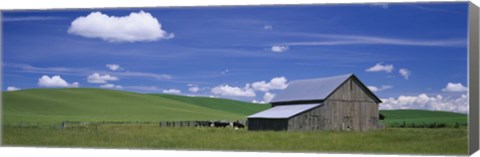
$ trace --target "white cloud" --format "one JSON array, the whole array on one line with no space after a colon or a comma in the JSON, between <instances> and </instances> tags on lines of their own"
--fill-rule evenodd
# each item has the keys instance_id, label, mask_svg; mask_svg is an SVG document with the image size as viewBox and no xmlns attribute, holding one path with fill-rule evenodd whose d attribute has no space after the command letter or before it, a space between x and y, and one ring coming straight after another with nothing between
<instances>
[{"instance_id":1,"label":"white cloud","mask_svg":"<svg viewBox=\"0 0 480 157\"><path fill-rule=\"evenodd\" d=\"M229 96L248 97L255 97L256 95L253 89L251 89L249 84L248 84L243 88L238 87L234 87L227 85L223 85L217 86L211 89L211 92L216 95Z\"/></svg>"},{"instance_id":2,"label":"white cloud","mask_svg":"<svg viewBox=\"0 0 480 157\"><path fill-rule=\"evenodd\" d=\"M389 73L392 72L392 71L394 68L392 64L384 65L381 64L383 63L377 63L377 64L372 67L371 67L365 70L368 72L377 72L384 71Z\"/></svg>"},{"instance_id":3,"label":"white cloud","mask_svg":"<svg viewBox=\"0 0 480 157\"><path fill-rule=\"evenodd\" d=\"M401 75L407 80L408 80L411 73L411 71L405 68L403 68L399 70L400 75Z\"/></svg>"},{"instance_id":4,"label":"white cloud","mask_svg":"<svg viewBox=\"0 0 480 157\"><path fill-rule=\"evenodd\" d=\"M299 33L290 33L287 35L297 36L312 37L316 37L322 40L317 41L295 42L285 43L282 45L293 46L304 46L339 45L395 45L418 46L434 46L451 47L466 46L467 42L465 39L422 39L418 40L408 39L394 38L371 36L348 35L328 34L321 34Z\"/></svg>"},{"instance_id":5,"label":"white cloud","mask_svg":"<svg viewBox=\"0 0 480 157\"><path fill-rule=\"evenodd\" d=\"M287 80L286 78L282 76L283 77L276 77L271 79L270 82L261 81L252 83L251 87L255 90L258 91L263 91L265 92L274 89L285 89L287 86Z\"/></svg>"},{"instance_id":6,"label":"white cloud","mask_svg":"<svg viewBox=\"0 0 480 157\"><path fill-rule=\"evenodd\" d=\"M162 90L163 93L172 94L179 94L182 92L180 90L176 89L169 89L165 90Z\"/></svg>"},{"instance_id":7,"label":"white cloud","mask_svg":"<svg viewBox=\"0 0 480 157\"><path fill-rule=\"evenodd\" d=\"M120 70L121 66L120 68L120 65L116 64L107 64L106 66L109 70L114 71Z\"/></svg>"},{"instance_id":8,"label":"white cloud","mask_svg":"<svg viewBox=\"0 0 480 157\"><path fill-rule=\"evenodd\" d=\"M464 92L468 91L468 87L464 86L460 83L454 83L448 82L447 86L446 87L442 89L442 91L447 92Z\"/></svg>"},{"instance_id":9,"label":"white cloud","mask_svg":"<svg viewBox=\"0 0 480 157\"><path fill-rule=\"evenodd\" d=\"M457 98L447 97L441 96L443 95L429 96L423 93L416 96L406 96L402 95L397 98L390 97L386 99L382 99L383 103L380 105L380 109L390 110L393 109L419 109L434 110L438 110L455 112L468 113L468 98L466 94L463 94Z\"/></svg>"},{"instance_id":10,"label":"white cloud","mask_svg":"<svg viewBox=\"0 0 480 157\"><path fill-rule=\"evenodd\" d=\"M394 87L390 85L382 85L381 87L371 86L366 86L373 92L378 92L392 88Z\"/></svg>"},{"instance_id":11,"label":"white cloud","mask_svg":"<svg viewBox=\"0 0 480 157\"><path fill-rule=\"evenodd\" d=\"M273 29L271 25L265 25L264 28L264 30L272 30Z\"/></svg>"},{"instance_id":12,"label":"white cloud","mask_svg":"<svg viewBox=\"0 0 480 157\"><path fill-rule=\"evenodd\" d=\"M99 86L102 88L113 89L122 89L124 88L120 85L108 84L104 84Z\"/></svg>"},{"instance_id":13,"label":"white cloud","mask_svg":"<svg viewBox=\"0 0 480 157\"><path fill-rule=\"evenodd\" d=\"M7 91L16 91L21 89L13 86L8 86L7 89Z\"/></svg>"},{"instance_id":14,"label":"white cloud","mask_svg":"<svg viewBox=\"0 0 480 157\"><path fill-rule=\"evenodd\" d=\"M195 93L199 91L200 89L200 88L196 86L192 86L191 88L190 86L188 90L193 93Z\"/></svg>"},{"instance_id":15,"label":"white cloud","mask_svg":"<svg viewBox=\"0 0 480 157\"><path fill-rule=\"evenodd\" d=\"M46 75L43 75L42 77L38 79L38 83L37 84L41 87L79 87L79 83L77 82L73 82L75 83L70 84L59 76L60 75L57 75L50 77Z\"/></svg>"},{"instance_id":16,"label":"white cloud","mask_svg":"<svg viewBox=\"0 0 480 157\"><path fill-rule=\"evenodd\" d=\"M158 20L149 13L147 12L141 11L139 12L133 12L126 16L119 17L106 15L100 12L93 12L86 16L81 16L72 21L70 26L68 30L68 33L88 38L99 38L111 42L127 42L150 41L155 41L161 39L168 39L174 37L173 33L168 33L162 29L162 27Z\"/></svg>"},{"instance_id":17,"label":"white cloud","mask_svg":"<svg viewBox=\"0 0 480 157\"><path fill-rule=\"evenodd\" d=\"M275 45L271 47L271 51L276 52L283 52L288 50L290 48L288 46L282 45Z\"/></svg>"},{"instance_id":18,"label":"white cloud","mask_svg":"<svg viewBox=\"0 0 480 157\"><path fill-rule=\"evenodd\" d=\"M264 95L263 99L264 98L263 102L264 101L265 102L269 102L274 98L275 94L268 92L267 91Z\"/></svg>"},{"instance_id":19,"label":"white cloud","mask_svg":"<svg viewBox=\"0 0 480 157\"><path fill-rule=\"evenodd\" d=\"M100 75L99 73L95 73L93 74L89 76L88 75L87 81L90 83L107 83L107 81L114 81L118 80L118 78L114 76L108 75L110 74Z\"/></svg>"}]
</instances>

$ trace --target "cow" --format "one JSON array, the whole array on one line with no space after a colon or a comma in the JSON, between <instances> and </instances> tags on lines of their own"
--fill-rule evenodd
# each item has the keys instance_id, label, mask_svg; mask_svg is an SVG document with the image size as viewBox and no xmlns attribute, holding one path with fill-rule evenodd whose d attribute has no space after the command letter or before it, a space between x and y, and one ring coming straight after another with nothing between
<instances>
[{"instance_id":1,"label":"cow","mask_svg":"<svg viewBox=\"0 0 480 157\"><path fill-rule=\"evenodd\" d=\"M236 128L244 128L245 126L245 125L237 121L233 122L233 127Z\"/></svg>"},{"instance_id":2,"label":"cow","mask_svg":"<svg viewBox=\"0 0 480 157\"><path fill-rule=\"evenodd\" d=\"M228 126L229 125L231 124L227 122L216 121L212 124L214 124L214 127L223 127L224 128Z\"/></svg>"}]
</instances>

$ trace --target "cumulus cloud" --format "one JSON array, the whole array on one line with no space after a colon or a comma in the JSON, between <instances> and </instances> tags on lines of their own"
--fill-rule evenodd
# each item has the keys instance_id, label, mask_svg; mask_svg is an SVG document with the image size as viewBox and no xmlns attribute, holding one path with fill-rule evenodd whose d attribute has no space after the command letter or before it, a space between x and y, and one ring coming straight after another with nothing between
<instances>
[{"instance_id":1,"label":"cumulus cloud","mask_svg":"<svg viewBox=\"0 0 480 157\"><path fill-rule=\"evenodd\" d=\"M66 81L63 79L58 75L57 75L50 77L46 75L43 75L42 77L38 79L38 83L37 84L41 87L79 87L79 83L77 82L71 83L71 84Z\"/></svg>"},{"instance_id":2,"label":"cumulus cloud","mask_svg":"<svg viewBox=\"0 0 480 157\"><path fill-rule=\"evenodd\" d=\"M266 102L269 102L274 98L275 94L268 92L267 91L264 95L263 99L265 99L262 101Z\"/></svg>"},{"instance_id":3,"label":"cumulus cloud","mask_svg":"<svg viewBox=\"0 0 480 157\"><path fill-rule=\"evenodd\" d=\"M285 89L287 86L287 79L284 77L275 77L270 80L270 82L262 81L252 83L251 86L254 90L258 91L262 91L265 92L274 89Z\"/></svg>"},{"instance_id":4,"label":"cumulus cloud","mask_svg":"<svg viewBox=\"0 0 480 157\"><path fill-rule=\"evenodd\" d=\"M423 93L416 96L406 96L402 95L397 98L391 97L386 99L382 99L383 103L380 105L380 109L388 110L395 109L417 109L436 110L449 111L453 112L468 113L468 98L466 94L462 94L462 95L456 98L450 97L445 97L441 95L431 96L426 95L428 94Z\"/></svg>"},{"instance_id":5,"label":"cumulus cloud","mask_svg":"<svg viewBox=\"0 0 480 157\"><path fill-rule=\"evenodd\" d=\"M111 89L122 89L124 88L120 85L108 84L104 84L99 86L102 88Z\"/></svg>"},{"instance_id":6,"label":"cumulus cloud","mask_svg":"<svg viewBox=\"0 0 480 157\"><path fill-rule=\"evenodd\" d=\"M107 64L106 66L109 70L114 71L120 70L121 66L120 68L120 65L116 64Z\"/></svg>"},{"instance_id":7,"label":"cumulus cloud","mask_svg":"<svg viewBox=\"0 0 480 157\"><path fill-rule=\"evenodd\" d=\"M460 83L456 83L448 82L447 86L446 87L442 89L442 91L447 92L464 92L468 91L468 87L464 86Z\"/></svg>"},{"instance_id":8,"label":"cumulus cloud","mask_svg":"<svg viewBox=\"0 0 480 157\"><path fill-rule=\"evenodd\" d=\"M154 41L162 39L169 39L174 37L174 33L168 33L162 29L162 27L158 20L149 13L147 12L141 11L139 12L132 12L127 16L123 16L119 17L106 15L100 12L93 12L86 16L81 16L72 21L70 26L68 30L68 33L88 38L99 38L106 41L113 42L127 42L150 41Z\"/></svg>"},{"instance_id":9,"label":"cumulus cloud","mask_svg":"<svg viewBox=\"0 0 480 157\"><path fill-rule=\"evenodd\" d=\"M271 51L276 52L283 52L288 50L290 48L288 46L284 45L275 45L271 47Z\"/></svg>"},{"instance_id":10,"label":"cumulus cloud","mask_svg":"<svg viewBox=\"0 0 480 157\"><path fill-rule=\"evenodd\" d=\"M249 84L248 84L243 88L238 87L234 87L227 85L223 85L217 86L211 89L211 92L216 95L227 96L247 97L255 97L256 95L253 89L251 89Z\"/></svg>"},{"instance_id":11,"label":"cumulus cloud","mask_svg":"<svg viewBox=\"0 0 480 157\"><path fill-rule=\"evenodd\" d=\"M377 64L372 67L371 67L365 70L368 72L379 72L384 71L388 73L393 72L391 71L395 68L394 67L392 64L384 65L382 64L384 63L377 63Z\"/></svg>"},{"instance_id":12,"label":"cumulus cloud","mask_svg":"<svg viewBox=\"0 0 480 157\"><path fill-rule=\"evenodd\" d=\"M399 70L400 75L401 75L407 80L408 80L411 73L411 71L405 68L403 68Z\"/></svg>"},{"instance_id":13,"label":"cumulus cloud","mask_svg":"<svg viewBox=\"0 0 480 157\"><path fill-rule=\"evenodd\" d=\"M378 92L392 88L394 87L390 85L382 85L381 87L371 86L366 86L373 92Z\"/></svg>"},{"instance_id":14,"label":"cumulus cloud","mask_svg":"<svg viewBox=\"0 0 480 157\"><path fill-rule=\"evenodd\" d=\"M16 91L21 89L13 86L8 86L7 89L7 91Z\"/></svg>"},{"instance_id":15,"label":"cumulus cloud","mask_svg":"<svg viewBox=\"0 0 480 157\"><path fill-rule=\"evenodd\" d=\"M172 94L179 94L182 92L180 90L176 89L169 89L165 90L162 90L163 93Z\"/></svg>"},{"instance_id":16,"label":"cumulus cloud","mask_svg":"<svg viewBox=\"0 0 480 157\"><path fill-rule=\"evenodd\" d=\"M108 75L110 74L100 75L99 73L95 73L87 77L87 81L90 83L107 83L107 81L114 81L118 80L118 78L114 76Z\"/></svg>"},{"instance_id":17,"label":"cumulus cloud","mask_svg":"<svg viewBox=\"0 0 480 157\"><path fill-rule=\"evenodd\" d=\"M200 89L200 88L196 86L192 86L191 88L190 86L188 90L193 93L195 93L199 91Z\"/></svg>"}]
</instances>

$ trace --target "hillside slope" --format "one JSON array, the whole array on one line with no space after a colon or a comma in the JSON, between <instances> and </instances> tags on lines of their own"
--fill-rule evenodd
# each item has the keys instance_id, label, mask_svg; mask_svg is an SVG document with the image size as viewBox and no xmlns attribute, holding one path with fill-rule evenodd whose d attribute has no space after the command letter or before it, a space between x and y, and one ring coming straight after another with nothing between
<instances>
[{"instance_id":1,"label":"hillside slope","mask_svg":"<svg viewBox=\"0 0 480 157\"><path fill-rule=\"evenodd\" d=\"M452 125L456 123L463 123L461 124L467 123L467 115L465 114L451 112L441 111L418 110L408 109L403 110L381 110L380 113L387 117L382 121L387 124L392 124L396 123L399 124L404 122L409 123L421 124L426 123L442 123L448 125Z\"/></svg>"},{"instance_id":2,"label":"hillside slope","mask_svg":"<svg viewBox=\"0 0 480 157\"><path fill-rule=\"evenodd\" d=\"M240 110L237 112L228 112L214 109L195 104L185 101L179 101L160 96L113 90L81 88L70 89L32 89L9 92L3 92L3 109L2 118L4 123L36 122L43 123L49 123L69 120L70 121L160 121L173 120L177 121L182 120L233 120L246 118L244 112L256 112L261 110L261 108L250 109L244 108L246 111ZM242 102L235 102L235 105L243 105ZM228 101L220 100L223 103L229 103ZM216 99L209 99L213 103ZM245 103L250 106L251 104Z\"/></svg>"},{"instance_id":3,"label":"hillside slope","mask_svg":"<svg viewBox=\"0 0 480 157\"><path fill-rule=\"evenodd\" d=\"M245 115L247 116L258 112L270 108L270 104L257 104L238 101L226 99L219 98L199 97L190 97L177 95L159 94L152 94L152 95L164 98L175 100L186 103L198 105L208 108L223 111L232 113Z\"/></svg>"}]
</instances>

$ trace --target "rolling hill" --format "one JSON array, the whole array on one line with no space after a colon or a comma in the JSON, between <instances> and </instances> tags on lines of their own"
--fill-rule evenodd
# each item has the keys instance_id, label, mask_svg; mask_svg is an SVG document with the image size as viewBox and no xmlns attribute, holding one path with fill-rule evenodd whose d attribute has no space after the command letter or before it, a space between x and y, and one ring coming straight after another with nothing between
<instances>
[{"instance_id":1,"label":"rolling hill","mask_svg":"<svg viewBox=\"0 0 480 157\"><path fill-rule=\"evenodd\" d=\"M152 122L173 120L177 121L182 120L232 120L245 119L246 115L266 109L269 105L254 104L231 100L221 99L164 95L143 94L114 90L83 88L72 88L68 89L32 89L9 92L3 92L3 111L2 115L3 122L7 124L12 123L17 124L23 122L54 123L64 121L146 121ZM195 103L197 99L200 103Z\"/></svg>"},{"instance_id":2,"label":"rolling hill","mask_svg":"<svg viewBox=\"0 0 480 157\"><path fill-rule=\"evenodd\" d=\"M128 121L132 122L139 121L157 122L162 121L201 120L238 120L245 119L246 116L270 108L269 104L256 104L226 99L202 97L192 97L176 95L162 94L142 94L123 91L88 88L66 88L62 89L31 89L9 92L3 92L2 107L2 119L5 124L17 124L22 122L33 123L55 123L63 121ZM451 125L457 123L467 123L467 115L458 113L438 111L414 110L383 110L379 112L387 118L381 122L388 125L392 124L409 123L443 123Z\"/></svg>"},{"instance_id":3,"label":"rolling hill","mask_svg":"<svg viewBox=\"0 0 480 157\"><path fill-rule=\"evenodd\" d=\"M467 124L467 115L465 114L450 112L440 111L418 110L408 109L403 110L381 110L380 113L387 117L383 120L384 124L392 125L393 124L400 124L404 122L407 123L415 123L416 125L420 125L424 123L442 123L448 125L453 125L456 123Z\"/></svg>"}]
</instances>

